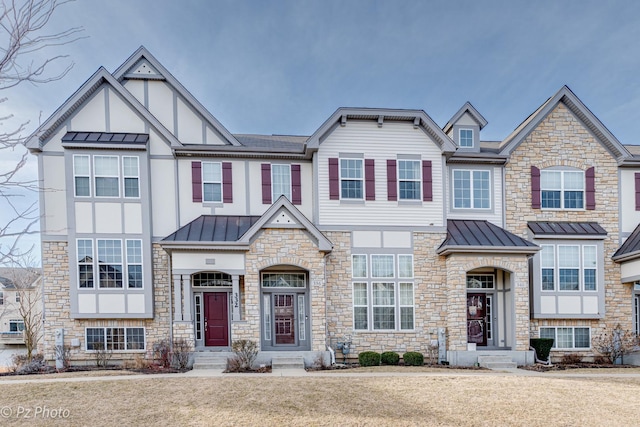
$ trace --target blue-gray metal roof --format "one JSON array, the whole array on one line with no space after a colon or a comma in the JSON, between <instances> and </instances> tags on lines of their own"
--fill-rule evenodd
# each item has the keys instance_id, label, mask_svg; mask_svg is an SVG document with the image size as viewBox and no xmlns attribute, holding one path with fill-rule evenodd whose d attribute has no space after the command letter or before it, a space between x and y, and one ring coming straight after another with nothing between
<instances>
[{"instance_id":1,"label":"blue-gray metal roof","mask_svg":"<svg viewBox=\"0 0 640 427\"><path fill-rule=\"evenodd\" d=\"M640 223L632 233L625 241L622 245L615 253L611 259L618 261L632 259L640 257Z\"/></svg>"},{"instance_id":2,"label":"blue-gray metal roof","mask_svg":"<svg viewBox=\"0 0 640 427\"><path fill-rule=\"evenodd\" d=\"M202 215L179 229L162 240L168 242L234 242L239 240L261 216L234 216L212 215Z\"/></svg>"},{"instance_id":3,"label":"blue-gray metal roof","mask_svg":"<svg viewBox=\"0 0 640 427\"><path fill-rule=\"evenodd\" d=\"M560 222L538 221L532 221L527 223L529 228L536 236L541 235L552 235L569 236L573 235L578 236L606 236L608 232L596 222Z\"/></svg>"},{"instance_id":4,"label":"blue-gray metal roof","mask_svg":"<svg viewBox=\"0 0 640 427\"><path fill-rule=\"evenodd\" d=\"M149 134L131 133L120 133L98 132L67 132L62 138L62 143L77 143L82 142L103 143L107 143L111 144L116 143L121 143L146 144L149 139Z\"/></svg>"},{"instance_id":5,"label":"blue-gray metal roof","mask_svg":"<svg viewBox=\"0 0 640 427\"><path fill-rule=\"evenodd\" d=\"M481 220L447 220L447 236L441 245L437 252L443 254L462 251L496 252L531 253L538 250L538 246L531 242L522 238L487 221Z\"/></svg>"}]
</instances>

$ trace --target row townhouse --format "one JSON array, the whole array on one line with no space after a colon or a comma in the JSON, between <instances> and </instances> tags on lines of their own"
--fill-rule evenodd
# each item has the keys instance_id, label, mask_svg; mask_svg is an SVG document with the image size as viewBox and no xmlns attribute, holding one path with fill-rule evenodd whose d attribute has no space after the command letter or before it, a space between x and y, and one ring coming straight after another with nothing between
<instances>
[{"instance_id":1,"label":"row townhouse","mask_svg":"<svg viewBox=\"0 0 640 427\"><path fill-rule=\"evenodd\" d=\"M154 343L167 338L188 340L199 355L214 352L225 356L234 340L247 339L258 342L264 364L283 355L304 359L307 364L327 359L339 342L348 342L351 357L362 351L422 351L437 344L440 360L459 365L475 365L479 355L503 355L520 364L532 363L531 337L554 337L556 357L568 352L592 357L591 337L617 325L639 331L640 285L640 147L623 145L565 85L502 141L483 141L480 134L488 121L468 102L441 129L423 110L340 108L310 136L231 134L142 46L112 74L100 67L29 139L26 145L39 161L45 324L42 351L52 361L56 343L67 346L75 363L88 362L102 346L123 361L152 350Z\"/></svg>"}]
</instances>

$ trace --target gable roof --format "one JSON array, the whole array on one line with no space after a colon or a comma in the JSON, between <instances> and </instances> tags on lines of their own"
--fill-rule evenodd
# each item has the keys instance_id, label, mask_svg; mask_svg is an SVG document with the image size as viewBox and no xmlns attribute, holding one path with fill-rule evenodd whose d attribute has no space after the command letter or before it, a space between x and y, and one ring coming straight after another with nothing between
<instances>
[{"instance_id":1,"label":"gable roof","mask_svg":"<svg viewBox=\"0 0 640 427\"><path fill-rule=\"evenodd\" d=\"M240 142L199 102L153 55L143 46L140 46L113 74L116 79L121 82L125 79L143 79L164 80L174 88L208 123L215 130L231 145L240 146ZM141 64L150 65L150 72L146 74L140 73L131 73Z\"/></svg>"},{"instance_id":2,"label":"gable roof","mask_svg":"<svg viewBox=\"0 0 640 427\"><path fill-rule=\"evenodd\" d=\"M371 108L350 108L340 107L308 138L307 147L313 150L317 150L325 137L339 125L344 125L348 119L365 120L385 120L413 122L415 128L420 127L430 136L435 140L443 152L448 152L452 153L456 151L456 147L450 137L444 133L430 117L422 110L383 109Z\"/></svg>"},{"instance_id":3,"label":"gable roof","mask_svg":"<svg viewBox=\"0 0 640 427\"><path fill-rule=\"evenodd\" d=\"M467 101L454 115L448 122L443 129L444 133L448 133L455 124L465 113L469 113L469 114L478 124L480 129L483 129L488 123L486 119L475 109L471 103Z\"/></svg>"},{"instance_id":4,"label":"gable roof","mask_svg":"<svg viewBox=\"0 0 640 427\"><path fill-rule=\"evenodd\" d=\"M502 253L531 254L536 252L540 249L537 245L495 225L485 220L447 220L447 236L436 252L440 255L447 255L453 253Z\"/></svg>"},{"instance_id":5,"label":"gable roof","mask_svg":"<svg viewBox=\"0 0 640 427\"><path fill-rule=\"evenodd\" d=\"M131 108L139 114L171 145L181 145L175 136L170 132L128 91L110 74L106 71L105 67L101 67L72 95L42 124L28 137L25 143L26 147L32 151L40 151L48 138L74 113L98 90L105 84L109 86L128 103Z\"/></svg>"},{"instance_id":6,"label":"gable roof","mask_svg":"<svg viewBox=\"0 0 640 427\"><path fill-rule=\"evenodd\" d=\"M640 224L639 224L612 257L612 261L613 260L617 262L622 262L640 258Z\"/></svg>"},{"instance_id":7,"label":"gable roof","mask_svg":"<svg viewBox=\"0 0 640 427\"><path fill-rule=\"evenodd\" d=\"M251 243L263 228L292 228L305 229L317 245L319 250L325 252L331 252L333 245L285 196L281 196L262 216L240 216L202 215L163 239L159 243L167 249L208 249L231 250L248 250ZM282 219L276 218L280 215Z\"/></svg>"},{"instance_id":8,"label":"gable roof","mask_svg":"<svg viewBox=\"0 0 640 427\"><path fill-rule=\"evenodd\" d=\"M565 85L553 96L544 103L533 113L518 126L501 144L501 155L510 155L547 115L553 111L559 103L563 103L569 110L573 112L596 137L619 162L630 156L629 152L592 112L588 109L572 91Z\"/></svg>"}]
</instances>

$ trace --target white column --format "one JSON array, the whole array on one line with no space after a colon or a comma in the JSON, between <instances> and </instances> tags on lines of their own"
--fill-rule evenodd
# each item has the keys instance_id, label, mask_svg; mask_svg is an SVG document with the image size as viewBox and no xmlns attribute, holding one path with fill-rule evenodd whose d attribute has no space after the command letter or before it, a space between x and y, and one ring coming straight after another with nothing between
<instances>
[{"instance_id":1,"label":"white column","mask_svg":"<svg viewBox=\"0 0 640 427\"><path fill-rule=\"evenodd\" d=\"M239 275L232 275L232 321L240 321L240 298L239 279Z\"/></svg>"},{"instance_id":2,"label":"white column","mask_svg":"<svg viewBox=\"0 0 640 427\"><path fill-rule=\"evenodd\" d=\"M175 314L174 321L183 321L182 308L182 286L181 275L177 274L173 274L174 288L174 310Z\"/></svg>"},{"instance_id":3,"label":"white column","mask_svg":"<svg viewBox=\"0 0 640 427\"><path fill-rule=\"evenodd\" d=\"M191 287L190 276L186 275L183 279L184 295L184 305L183 320L188 321L193 321L192 314L192 302Z\"/></svg>"}]
</instances>

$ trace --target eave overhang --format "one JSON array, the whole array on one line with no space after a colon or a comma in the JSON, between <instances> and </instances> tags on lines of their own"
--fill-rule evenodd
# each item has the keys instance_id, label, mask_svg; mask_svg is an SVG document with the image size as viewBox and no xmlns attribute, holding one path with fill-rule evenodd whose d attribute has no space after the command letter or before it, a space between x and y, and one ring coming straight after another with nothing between
<instances>
[{"instance_id":1,"label":"eave overhang","mask_svg":"<svg viewBox=\"0 0 640 427\"><path fill-rule=\"evenodd\" d=\"M539 251L540 247L524 247L520 246L512 247L498 247L476 246L445 245L447 246L442 246L435 252L439 255L444 256L457 253L468 254L489 254L532 255Z\"/></svg>"}]
</instances>

